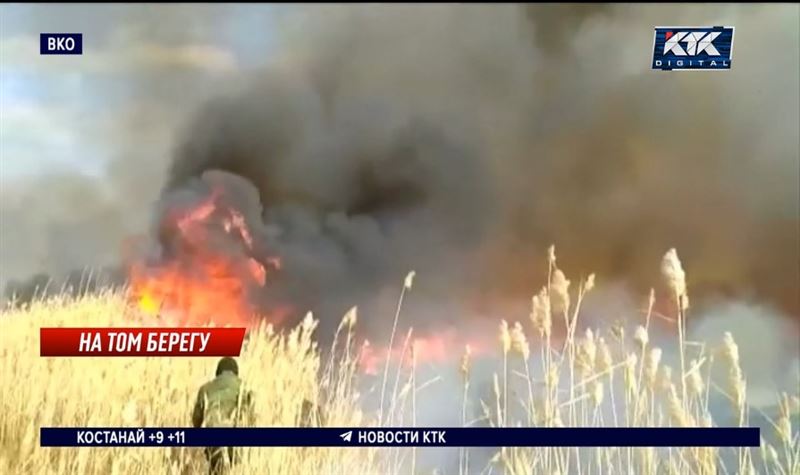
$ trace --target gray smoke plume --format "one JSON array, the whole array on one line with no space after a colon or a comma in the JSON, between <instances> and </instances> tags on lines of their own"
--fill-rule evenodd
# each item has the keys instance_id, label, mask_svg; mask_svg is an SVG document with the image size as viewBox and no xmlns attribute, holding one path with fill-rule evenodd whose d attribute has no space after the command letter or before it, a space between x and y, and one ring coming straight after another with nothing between
<instances>
[{"instance_id":1,"label":"gray smoke plume","mask_svg":"<svg viewBox=\"0 0 800 475\"><path fill-rule=\"evenodd\" d=\"M542 257L547 244L558 243L560 263L573 276L596 271L605 280L624 280L641 293L658 281L658 262L666 248L678 247L687 269L694 295L757 298L796 311L798 287L798 61L797 22L786 20L777 7L698 8L610 7L427 6L334 8L303 16L297 31L287 31L288 53L243 92L211 102L190 125L169 171L169 189L212 168L244 176L258 188L267 243L286 261L279 286L303 307L329 304L339 310L386 293L394 297L405 273L414 268L423 282L420 301L447 299L480 306L530 294L534 282L542 282ZM735 67L722 75L667 73L648 70L653 26L666 20L734 24L737 28Z\"/></svg>"},{"instance_id":2,"label":"gray smoke plume","mask_svg":"<svg viewBox=\"0 0 800 475\"><path fill-rule=\"evenodd\" d=\"M573 278L595 272L606 281L622 281L641 294L658 281L658 262L666 249L676 246L685 265L693 298L715 297L760 300L797 314L798 274L798 109L798 6L484 6L428 5L300 8L285 14L279 56L246 87L222 95L202 108L177 141L177 150L168 169L162 201L209 169L237 174L255 186L259 199L245 213L264 247L285 261L271 291L299 307L338 316L352 304L370 304L382 315L390 314L405 273L416 269L420 285L409 314L419 309L422 321L456 319L462 309L487 314L528 296L543 280L542 256L548 244L557 243L560 264ZM737 27L732 70L712 75L649 70L654 24L730 24Z\"/></svg>"}]
</instances>

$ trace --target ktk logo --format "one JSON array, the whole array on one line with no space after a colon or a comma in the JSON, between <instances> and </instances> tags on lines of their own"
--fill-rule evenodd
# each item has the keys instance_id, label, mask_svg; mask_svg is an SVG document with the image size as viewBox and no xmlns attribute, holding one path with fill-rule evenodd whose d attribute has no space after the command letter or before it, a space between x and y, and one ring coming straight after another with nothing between
<instances>
[{"instance_id":1,"label":"ktk logo","mask_svg":"<svg viewBox=\"0 0 800 475\"><path fill-rule=\"evenodd\" d=\"M664 47L663 54L671 53L677 56L695 56L704 52L710 56L719 56L720 52L715 48L713 41L722 33L717 31L705 32L692 32L680 31L676 33L668 31L665 34L666 41ZM681 42L686 44L686 50L681 46Z\"/></svg>"},{"instance_id":2,"label":"ktk logo","mask_svg":"<svg viewBox=\"0 0 800 475\"><path fill-rule=\"evenodd\" d=\"M731 68L734 28L730 26L709 26L703 27L667 26L665 27L655 27L653 51L652 68L662 70L727 70Z\"/></svg>"}]
</instances>

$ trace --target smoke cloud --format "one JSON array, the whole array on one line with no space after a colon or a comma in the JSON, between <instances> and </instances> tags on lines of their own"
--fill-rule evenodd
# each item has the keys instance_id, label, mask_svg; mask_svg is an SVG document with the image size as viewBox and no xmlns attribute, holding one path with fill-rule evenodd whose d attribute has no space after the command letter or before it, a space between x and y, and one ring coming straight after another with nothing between
<instances>
[{"instance_id":1,"label":"smoke cloud","mask_svg":"<svg viewBox=\"0 0 800 475\"><path fill-rule=\"evenodd\" d=\"M779 9L747 7L725 10L724 21L738 27L733 71L717 75L666 73L647 70L652 26L669 19L718 22L718 9L689 8L676 15L674 9L615 7L537 7L434 6L420 7L335 8L301 17L302 38L287 31L291 49L246 91L210 102L189 127L169 171L168 188L174 188L212 168L246 177L258 189L270 246L285 260L282 288L305 306L332 305L342 312L350 305L386 293L394 298L406 272L415 268L422 282L419 301L448 299L479 306L531 294L533 283L541 282L545 246L557 242L561 265L573 276L595 272L606 280L623 280L642 293L656 282L660 256L671 246L680 249L694 295L757 298L795 311L798 285L798 164L797 25L780 19Z\"/></svg>"},{"instance_id":2,"label":"smoke cloud","mask_svg":"<svg viewBox=\"0 0 800 475\"><path fill-rule=\"evenodd\" d=\"M337 317L355 303L390 316L406 272L416 269L418 285L408 313L423 315L418 322L457 320L464 309L481 315L518 307L543 281L543 255L548 244L557 244L560 266L574 279L595 271L600 279L643 293L658 281L658 263L665 250L676 246L686 267L692 299L731 298L760 301L797 314L800 285L798 239L799 208L798 93L798 6L443 6L304 7L285 14L281 54L243 88L235 88L206 104L180 134L164 180L162 201L209 170L221 170L247 179L259 196L243 211L264 249L283 258L283 267L270 290L275 299ZM731 24L737 28L732 71L714 74L651 71L649 67L654 24Z\"/></svg>"}]
</instances>

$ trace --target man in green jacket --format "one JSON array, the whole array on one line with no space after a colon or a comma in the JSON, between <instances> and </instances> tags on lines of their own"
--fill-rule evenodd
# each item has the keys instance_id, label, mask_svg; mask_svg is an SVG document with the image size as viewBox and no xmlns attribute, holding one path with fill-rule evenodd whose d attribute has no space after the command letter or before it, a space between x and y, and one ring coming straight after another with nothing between
<instances>
[{"instance_id":1,"label":"man in green jacket","mask_svg":"<svg viewBox=\"0 0 800 475\"><path fill-rule=\"evenodd\" d=\"M253 397L250 391L243 390L241 380L238 375L238 365L233 358L225 357L220 360L217 366L215 378L202 386L198 393L192 416L192 420L194 428L207 427L234 427L254 424ZM230 467L239 462L239 456L232 447L209 447L204 450L209 463L209 474L214 475L221 475L227 472Z\"/></svg>"}]
</instances>

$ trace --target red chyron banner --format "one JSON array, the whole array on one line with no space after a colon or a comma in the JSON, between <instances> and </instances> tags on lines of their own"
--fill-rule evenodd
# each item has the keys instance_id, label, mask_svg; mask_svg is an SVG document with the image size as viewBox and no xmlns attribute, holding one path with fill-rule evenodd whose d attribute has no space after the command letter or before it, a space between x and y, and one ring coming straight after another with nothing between
<instances>
[{"instance_id":1,"label":"red chyron banner","mask_svg":"<svg viewBox=\"0 0 800 475\"><path fill-rule=\"evenodd\" d=\"M46 357L55 356L239 356L246 331L246 328L40 328L40 356Z\"/></svg>"}]
</instances>

